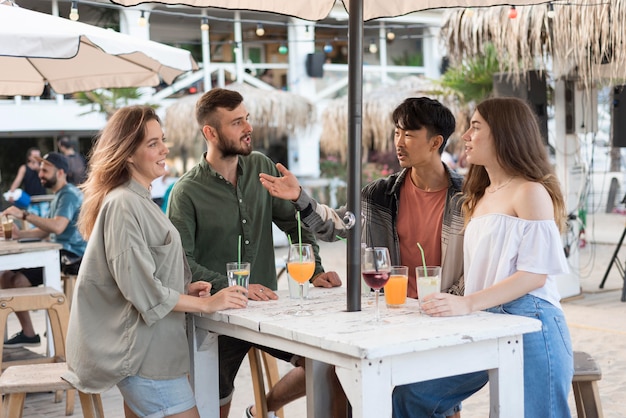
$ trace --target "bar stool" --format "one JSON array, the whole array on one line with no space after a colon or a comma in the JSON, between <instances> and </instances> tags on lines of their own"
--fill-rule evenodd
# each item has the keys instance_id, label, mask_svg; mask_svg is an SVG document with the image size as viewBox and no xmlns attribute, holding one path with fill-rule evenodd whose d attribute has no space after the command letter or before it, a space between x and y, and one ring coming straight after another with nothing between
<instances>
[{"instance_id":1,"label":"bar stool","mask_svg":"<svg viewBox=\"0 0 626 418\"><path fill-rule=\"evenodd\" d=\"M61 276L61 280L63 285L63 291L67 299L70 309L73 297L73 293L77 278L77 275L69 274L64 274L64 272Z\"/></svg>"},{"instance_id":2,"label":"bar stool","mask_svg":"<svg viewBox=\"0 0 626 418\"><path fill-rule=\"evenodd\" d=\"M54 352L52 356L30 359L3 361L4 345L0 345L0 373L10 366L19 365L34 364L38 366L44 363L53 363L65 361L65 341L69 319L69 310L67 300L64 294L53 288L39 286L39 287L5 289L0 290L0 335L5 335L8 315L13 312L27 311L45 309L50 323L50 334L48 338L53 338ZM74 397L73 391L68 391L67 396L67 410L69 414L73 413ZM54 401L57 403L61 401L62 392L56 392Z\"/></svg>"},{"instance_id":3,"label":"bar stool","mask_svg":"<svg viewBox=\"0 0 626 418\"><path fill-rule=\"evenodd\" d=\"M259 349L253 347L249 350L248 355L251 371L256 410L259 417L266 418L268 413L267 404L265 379L267 382L267 386L270 391L280 379L276 358L265 352ZM284 413L282 408L274 412L277 417L284 418Z\"/></svg>"},{"instance_id":4,"label":"bar stool","mask_svg":"<svg viewBox=\"0 0 626 418\"><path fill-rule=\"evenodd\" d=\"M574 375L572 381L573 390L578 418L602 418L603 416L600 397L597 382L602 376L600 367L588 353L575 351L574 354Z\"/></svg>"},{"instance_id":5,"label":"bar stool","mask_svg":"<svg viewBox=\"0 0 626 418\"><path fill-rule=\"evenodd\" d=\"M69 312L67 300L64 294L53 288L39 286L39 287L5 289L0 290L0 335L4 335L8 316L12 312L30 311L43 309L47 311L54 345L54 356L42 359L28 360L20 360L3 362L2 357L4 346L0 344L0 371L12 365L37 362L41 363L63 361L65 360L65 340L67 333L67 329L69 318Z\"/></svg>"},{"instance_id":6,"label":"bar stool","mask_svg":"<svg viewBox=\"0 0 626 418\"><path fill-rule=\"evenodd\" d=\"M33 393L53 391L68 391L68 403L66 407L66 415L72 415L74 407L74 395L75 388L61 377L67 370L67 363L50 363L48 364L37 364L13 366L7 368L0 377L0 393L5 396L0 411L0 418L22 418L25 399L27 393ZM78 391L84 418L104 418L102 402L99 394L89 394ZM70 410L70 392L72 394Z\"/></svg>"}]
</instances>

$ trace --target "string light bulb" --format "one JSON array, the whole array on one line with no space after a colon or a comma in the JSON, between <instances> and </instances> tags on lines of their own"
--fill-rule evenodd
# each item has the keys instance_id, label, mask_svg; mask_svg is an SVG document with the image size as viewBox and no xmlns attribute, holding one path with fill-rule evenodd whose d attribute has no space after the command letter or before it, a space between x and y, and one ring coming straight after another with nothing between
<instances>
[{"instance_id":1,"label":"string light bulb","mask_svg":"<svg viewBox=\"0 0 626 418\"><path fill-rule=\"evenodd\" d=\"M258 23L256 29L256 35L259 37L263 37L265 33L265 30L262 24L260 23Z\"/></svg>"},{"instance_id":2,"label":"string light bulb","mask_svg":"<svg viewBox=\"0 0 626 418\"><path fill-rule=\"evenodd\" d=\"M141 27L145 27L147 23L145 16L145 11L141 11L141 15L138 20L138 25Z\"/></svg>"},{"instance_id":3,"label":"string light bulb","mask_svg":"<svg viewBox=\"0 0 626 418\"><path fill-rule=\"evenodd\" d=\"M201 31L208 31L209 29L209 25L208 18L206 17L202 17L201 22L201 23L200 27Z\"/></svg>"},{"instance_id":4,"label":"string light bulb","mask_svg":"<svg viewBox=\"0 0 626 418\"><path fill-rule=\"evenodd\" d=\"M372 40L368 48L370 53L375 54L378 52L378 48L374 40Z\"/></svg>"},{"instance_id":5,"label":"string light bulb","mask_svg":"<svg viewBox=\"0 0 626 418\"><path fill-rule=\"evenodd\" d=\"M547 17L550 19L554 19L556 14L554 8L553 3L549 2L548 5Z\"/></svg>"},{"instance_id":6,"label":"string light bulb","mask_svg":"<svg viewBox=\"0 0 626 418\"><path fill-rule=\"evenodd\" d=\"M510 19L514 19L517 18L518 13L515 6L513 5L512 5L509 11L508 16Z\"/></svg>"},{"instance_id":7,"label":"string light bulb","mask_svg":"<svg viewBox=\"0 0 626 418\"><path fill-rule=\"evenodd\" d=\"M386 34L386 37L388 41L392 41L394 40L396 36L394 32L392 30L388 30Z\"/></svg>"},{"instance_id":8,"label":"string light bulb","mask_svg":"<svg viewBox=\"0 0 626 418\"><path fill-rule=\"evenodd\" d=\"M281 44L278 48L278 53L282 55L284 55L288 53L288 48L285 44Z\"/></svg>"},{"instance_id":9,"label":"string light bulb","mask_svg":"<svg viewBox=\"0 0 626 418\"><path fill-rule=\"evenodd\" d=\"M78 1L72 1L69 15L69 19L73 21L78 21L79 17L78 8Z\"/></svg>"},{"instance_id":10,"label":"string light bulb","mask_svg":"<svg viewBox=\"0 0 626 418\"><path fill-rule=\"evenodd\" d=\"M323 48L323 51L328 54L332 52L333 51L333 47L331 43L330 44L329 42L325 44Z\"/></svg>"}]
</instances>

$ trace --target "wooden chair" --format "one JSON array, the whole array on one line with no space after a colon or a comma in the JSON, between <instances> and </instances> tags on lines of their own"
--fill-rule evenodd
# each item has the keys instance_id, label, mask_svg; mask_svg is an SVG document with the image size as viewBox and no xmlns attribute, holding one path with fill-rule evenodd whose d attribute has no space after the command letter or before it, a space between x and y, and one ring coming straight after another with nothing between
<instances>
[{"instance_id":1,"label":"wooden chair","mask_svg":"<svg viewBox=\"0 0 626 418\"><path fill-rule=\"evenodd\" d=\"M6 327L8 315L13 312L30 311L43 309L47 311L54 345L54 356L40 359L11 361L3 362L2 357L4 347L0 344L0 371L12 365L33 363L34 362L45 363L61 361L65 361L65 339L67 335L67 330L69 318L69 310L67 300L64 294L52 288L39 286L39 287L4 289L0 290L0 335L4 335Z\"/></svg>"},{"instance_id":2,"label":"wooden chair","mask_svg":"<svg viewBox=\"0 0 626 418\"><path fill-rule=\"evenodd\" d=\"M67 274L61 274L61 278L63 285L63 291L67 299L70 309L73 297L73 293L77 278L77 275Z\"/></svg>"},{"instance_id":3,"label":"wooden chair","mask_svg":"<svg viewBox=\"0 0 626 418\"><path fill-rule=\"evenodd\" d=\"M66 391L68 395L68 402L66 406L66 415L72 415L74 407L74 394L75 388L61 378L62 374L67 371L67 363L51 363L47 364L37 364L13 366L6 369L0 377L0 392L4 397L2 407L0 411L0 418L22 418L25 399L27 393L33 393L53 391ZM103 408L100 395L83 393L79 391L79 395L83 416L87 418L104 418ZM70 407L69 393L72 393Z\"/></svg>"},{"instance_id":4,"label":"wooden chair","mask_svg":"<svg viewBox=\"0 0 626 418\"><path fill-rule=\"evenodd\" d=\"M584 352L574 352L574 374L572 383L578 418L602 418L603 416L600 397L597 382L602 376L600 368L593 358L588 354Z\"/></svg>"},{"instance_id":5,"label":"wooden chair","mask_svg":"<svg viewBox=\"0 0 626 418\"><path fill-rule=\"evenodd\" d=\"M52 287L39 287L4 289L0 290L0 335L5 335L8 315L13 312L37 310L43 309L47 311L50 324L50 330L54 345L54 356L3 361L4 346L0 344L0 373L10 366L32 364L41 365L47 363L65 362L65 342L69 318L69 309L66 296ZM67 394L67 404L66 409L71 415L74 407L74 392L70 389ZM61 402L62 392L57 392L55 396L55 402Z\"/></svg>"},{"instance_id":6,"label":"wooden chair","mask_svg":"<svg viewBox=\"0 0 626 418\"><path fill-rule=\"evenodd\" d=\"M266 418L268 414L266 393L280 380L276 358L252 346L248 353L251 371L251 375L255 400L255 404L257 417ZM275 412L276 417L284 418L284 413L282 408ZM267 389L265 384L267 379Z\"/></svg>"}]
</instances>

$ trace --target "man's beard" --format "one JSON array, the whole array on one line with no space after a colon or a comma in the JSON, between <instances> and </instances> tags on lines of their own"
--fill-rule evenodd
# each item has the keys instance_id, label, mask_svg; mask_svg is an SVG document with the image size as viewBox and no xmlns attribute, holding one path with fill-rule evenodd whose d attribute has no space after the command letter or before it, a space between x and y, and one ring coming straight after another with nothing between
<instances>
[{"instance_id":1,"label":"man's beard","mask_svg":"<svg viewBox=\"0 0 626 418\"><path fill-rule=\"evenodd\" d=\"M225 137L219 129L217 129L218 141L218 148L222 154L222 157L230 157L234 156L241 155L245 156L250 154L252 150L251 144L243 143L240 138L240 142L233 144L226 140Z\"/></svg>"},{"instance_id":2,"label":"man's beard","mask_svg":"<svg viewBox=\"0 0 626 418\"><path fill-rule=\"evenodd\" d=\"M43 178L45 179L41 179L41 182L44 187L50 189L55 187L57 183L57 181L56 177L54 177L50 179Z\"/></svg>"}]
</instances>

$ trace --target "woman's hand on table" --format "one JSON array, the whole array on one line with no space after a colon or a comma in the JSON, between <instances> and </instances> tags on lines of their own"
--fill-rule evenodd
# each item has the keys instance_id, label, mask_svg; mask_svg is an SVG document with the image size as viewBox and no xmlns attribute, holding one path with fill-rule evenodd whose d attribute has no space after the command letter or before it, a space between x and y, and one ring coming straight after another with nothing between
<instances>
[{"instance_id":1,"label":"woman's hand on table","mask_svg":"<svg viewBox=\"0 0 626 418\"><path fill-rule=\"evenodd\" d=\"M471 310L469 298L443 293L435 293L425 297L423 300L420 300L420 309L427 315L436 317L465 315L471 313Z\"/></svg>"},{"instance_id":2,"label":"woman's hand on table","mask_svg":"<svg viewBox=\"0 0 626 418\"><path fill-rule=\"evenodd\" d=\"M267 287L259 284L249 284L248 289L248 297L250 300L261 301L275 300L279 298L276 293Z\"/></svg>"},{"instance_id":3,"label":"woman's hand on table","mask_svg":"<svg viewBox=\"0 0 626 418\"><path fill-rule=\"evenodd\" d=\"M214 295L207 298L203 299L207 301L208 313L209 313L221 310L237 308L246 308L248 301L245 288L240 286L230 286L219 291Z\"/></svg>"},{"instance_id":4,"label":"woman's hand on table","mask_svg":"<svg viewBox=\"0 0 626 418\"><path fill-rule=\"evenodd\" d=\"M315 287L322 287L327 288L338 287L342 285L342 282L337 273L333 271L329 272L324 272L319 274L312 279L311 282Z\"/></svg>"}]
</instances>

